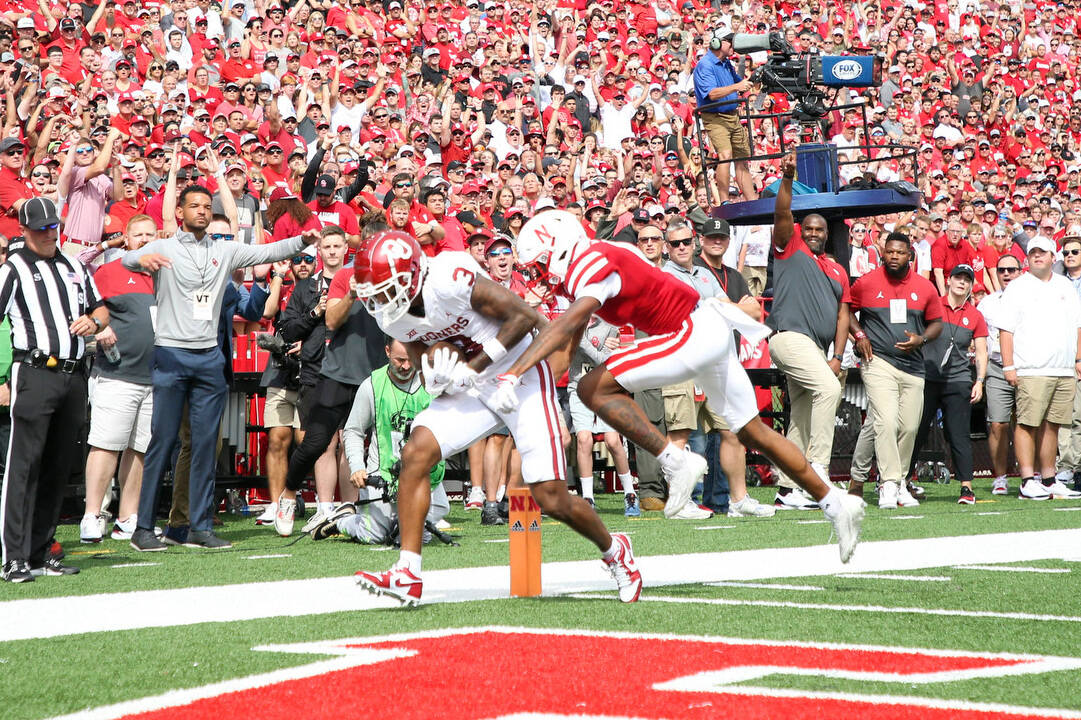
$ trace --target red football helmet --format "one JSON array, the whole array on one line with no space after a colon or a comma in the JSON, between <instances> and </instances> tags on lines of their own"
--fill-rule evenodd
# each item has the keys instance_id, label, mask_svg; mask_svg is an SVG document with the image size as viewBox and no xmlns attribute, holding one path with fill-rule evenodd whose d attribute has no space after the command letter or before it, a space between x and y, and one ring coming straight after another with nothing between
<instances>
[{"instance_id":1,"label":"red football helmet","mask_svg":"<svg viewBox=\"0 0 1081 720\"><path fill-rule=\"evenodd\" d=\"M373 235L357 252L354 262L355 292L373 318L380 312L385 325L391 323L402 317L420 292L427 269L427 259L416 239L402 231L390 230Z\"/></svg>"}]
</instances>

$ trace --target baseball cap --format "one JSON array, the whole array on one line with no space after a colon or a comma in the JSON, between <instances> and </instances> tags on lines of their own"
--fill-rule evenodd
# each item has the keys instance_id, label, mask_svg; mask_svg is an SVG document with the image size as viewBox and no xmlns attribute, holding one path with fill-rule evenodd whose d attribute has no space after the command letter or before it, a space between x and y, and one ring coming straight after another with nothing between
<instances>
[{"instance_id":1,"label":"baseball cap","mask_svg":"<svg viewBox=\"0 0 1081 720\"><path fill-rule=\"evenodd\" d=\"M731 233L729 224L726 220L717 218L708 218L702 227L701 234L703 237L718 236L730 236Z\"/></svg>"},{"instance_id":2,"label":"baseball cap","mask_svg":"<svg viewBox=\"0 0 1081 720\"><path fill-rule=\"evenodd\" d=\"M511 244L507 236L501 234L490 237L485 243L484 248L484 253L487 254L496 244L501 243Z\"/></svg>"},{"instance_id":3,"label":"baseball cap","mask_svg":"<svg viewBox=\"0 0 1081 720\"><path fill-rule=\"evenodd\" d=\"M35 230L39 230L50 225L58 225L60 221L56 206L49 198L35 197L23 203L19 211L19 223L23 226Z\"/></svg>"},{"instance_id":4,"label":"baseball cap","mask_svg":"<svg viewBox=\"0 0 1081 720\"><path fill-rule=\"evenodd\" d=\"M1027 249L1027 253L1030 254L1034 250L1042 250L1053 254L1056 250L1054 243L1049 239L1039 235L1029 240Z\"/></svg>"},{"instance_id":5,"label":"baseball cap","mask_svg":"<svg viewBox=\"0 0 1081 720\"><path fill-rule=\"evenodd\" d=\"M11 137L0 140L0 154L14 147L21 147L25 149L27 147L25 143L17 138Z\"/></svg>"},{"instance_id":6,"label":"baseball cap","mask_svg":"<svg viewBox=\"0 0 1081 720\"><path fill-rule=\"evenodd\" d=\"M632 221L645 223L649 221L649 213L643 208L639 208L634 211L632 217Z\"/></svg>"},{"instance_id":7,"label":"baseball cap","mask_svg":"<svg viewBox=\"0 0 1081 720\"><path fill-rule=\"evenodd\" d=\"M467 210L460 212L456 215L456 219L460 222L475 226L481 226L485 223L471 210Z\"/></svg>"},{"instance_id":8,"label":"baseball cap","mask_svg":"<svg viewBox=\"0 0 1081 720\"><path fill-rule=\"evenodd\" d=\"M545 209L552 209L556 208L555 202L549 197L541 197L536 203L533 211L538 212Z\"/></svg>"},{"instance_id":9,"label":"baseball cap","mask_svg":"<svg viewBox=\"0 0 1081 720\"><path fill-rule=\"evenodd\" d=\"M322 175L316 180L314 192L317 195L326 196L331 195L335 192L336 181L332 176L325 174Z\"/></svg>"},{"instance_id":10,"label":"baseball cap","mask_svg":"<svg viewBox=\"0 0 1081 720\"><path fill-rule=\"evenodd\" d=\"M287 199L296 198L296 196L287 188L278 185L271 193L270 198L270 202L272 203L282 199Z\"/></svg>"},{"instance_id":11,"label":"baseball cap","mask_svg":"<svg viewBox=\"0 0 1081 720\"><path fill-rule=\"evenodd\" d=\"M969 264L962 263L955 266L950 273L950 277L961 275L968 275L971 281L975 279L975 274L973 269Z\"/></svg>"}]
</instances>

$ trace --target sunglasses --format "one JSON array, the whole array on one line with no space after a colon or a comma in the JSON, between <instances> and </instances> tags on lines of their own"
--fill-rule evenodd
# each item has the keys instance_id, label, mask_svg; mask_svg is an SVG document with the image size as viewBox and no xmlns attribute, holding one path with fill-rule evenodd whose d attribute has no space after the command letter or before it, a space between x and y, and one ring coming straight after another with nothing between
<instances>
[{"instance_id":1,"label":"sunglasses","mask_svg":"<svg viewBox=\"0 0 1081 720\"><path fill-rule=\"evenodd\" d=\"M998 267L996 269L998 273L1004 274L1015 273L1020 271L1020 267Z\"/></svg>"},{"instance_id":2,"label":"sunglasses","mask_svg":"<svg viewBox=\"0 0 1081 720\"><path fill-rule=\"evenodd\" d=\"M404 181L395 184L396 189L397 188L403 188L412 187L413 183L408 181Z\"/></svg>"},{"instance_id":3,"label":"sunglasses","mask_svg":"<svg viewBox=\"0 0 1081 720\"><path fill-rule=\"evenodd\" d=\"M638 236L638 243L654 242L658 242L662 240L662 236L658 235L650 235L648 236Z\"/></svg>"},{"instance_id":4,"label":"sunglasses","mask_svg":"<svg viewBox=\"0 0 1081 720\"><path fill-rule=\"evenodd\" d=\"M6 155L14 157L15 156L20 156L25 154L25 148L12 148L5 152Z\"/></svg>"},{"instance_id":5,"label":"sunglasses","mask_svg":"<svg viewBox=\"0 0 1081 720\"><path fill-rule=\"evenodd\" d=\"M51 177L51 173L48 171L34 171L30 176L35 178L42 177L47 178Z\"/></svg>"},{"instance_id":6,"label":"sunglasses","mask_svg":"<svg viewBox=\"0 0 1081 720\"><path fill-rule=\"evenodd\" d=\"M210 238L214 241L231 241L234 239L235 235L231 233L211 233Z\"/></svg>"},{"instance_id":7,"label":"sunglasses","mask_svg":"<svg viewBox=\"0 0 1081 720\"><path fill-rule=\"evenodd\" d=\"M53 223L52 224L44 225L37 230L51 230L59 228L59 223Z\"/></svg>"},{"instance_id":8,"label":"sunglasses","mask_svg":"<svg viewBox=\"0 0 1081 720\"><path fill-rule=\"evenodd\" d=\"M1063 253L1064 256L1070 256L1081 255L1081 249L1073 249L1071 250L1064 250Z\"/></svg>"},{"instance_id":9,"label":"sunglasses","mask_svg":"<svg viewBox=\"0 0 1081 720\"><path fill-rule=\"evenodd\" d=\"M299 255L292 258L291 263L295 265L298 264L311 264L315 262L315 256L306 254L302 254L304 255Z\"/></svg>"},{"instance_id":10,"label":"sunglasses","mask_svg":"<svg viewBox=\"0 0 1081 720\"><path fill-rule=\"evenodd\" d=\"M666 242L673 247L681 247L686 246L693 245L694 241L693 238L689 238L682 240L670 240Z\"/></svg>"},{"instance_id":11,"label":"sunglasses","mask_svg":"<svg viewBox=\"0 0 1081 720\"><path fill-rule=\"evenodd\" d=\"M513 250L510 248L502 248L487 252L488 257L508 256L513 254Z\"/></svg>"}]
</instances>

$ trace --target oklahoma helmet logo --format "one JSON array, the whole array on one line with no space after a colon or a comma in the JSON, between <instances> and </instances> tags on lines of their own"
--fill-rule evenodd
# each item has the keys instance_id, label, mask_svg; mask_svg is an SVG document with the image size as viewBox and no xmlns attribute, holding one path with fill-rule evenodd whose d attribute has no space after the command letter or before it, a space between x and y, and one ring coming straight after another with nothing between
<instances>
[{"instance_id":1,"label":"oklahoma helmet logo","mask_svg":"<svg viewBox=\"0 0 1081 720\"><path fill-rule=\"evenodd\" d=\"M333 656L310 664L90 710L92 718L187 719L258 717L262 720L364 718L465 720L518 717L603 717L723 719L757 717L815 720L822 718L868 719L975 720L1061 717L1069 711L964 701L911 693L910 688L977 678L1081 669L1081 659L1074 658L684 636L490 627L445 629L406 635L256 647L260 651ZM847 680L845 692L784 688L783 676L813 676ZM475 682L496 657L510 671L497 684ZM860 695L860 682L897 683L897 693ZM633 668L633 688L622 679L601 676L599 668Z\"/></svg>"}]
</instances>

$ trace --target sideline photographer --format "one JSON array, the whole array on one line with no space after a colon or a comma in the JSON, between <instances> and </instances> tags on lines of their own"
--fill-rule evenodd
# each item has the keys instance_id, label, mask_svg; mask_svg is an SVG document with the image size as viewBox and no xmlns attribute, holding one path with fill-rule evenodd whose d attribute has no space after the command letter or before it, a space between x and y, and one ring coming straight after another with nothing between
<instances>
[{"instance_id":1,"label":"sideline photographer","mask_svg":"<svg viewBox=\"0 0 1081 720\"><path fill-rule=\"evenodd\" d=\"M359 499L355 505L345 503L311 531L312 539L320 540L340 533L364 544L389 544L394 542L397 531L396 495L400 453L415 417L429 405L431 400L403 344L388 338L385 347L389 364L376 370L359 387L343 431L343 441L347 460L351 471L350 480L359 490ZM438 523L449 511L449 502L442 483L445 464L441 462L431 471L432 501L425 525ZM365 438L370 430L373 436L365 455ZM423 541L428 544L432 533L425 530Z\"/></svg>"},{"instance_id":2,"label":"sideline photographer","mask_svg":"<svg viewBox=\"0 0 1081 720\"><path fill-rule=\"evenodd\" d=\"M693 73L697 106L703 109L701 113L702 121L711 143L720 161L716 167L716 182L721 205L728 202L730 193L730 160L734 157L746 159L751 153L748 135L739 118L739 94L752 88L752 81L740 77L731 62L733 32L723 35L714 34L709 40L709 50L696 65ZM735 165L736 184L744 201L754 200L758 197L754 190L747 160L736 160Z\"/></svg>"}]
</instances>

